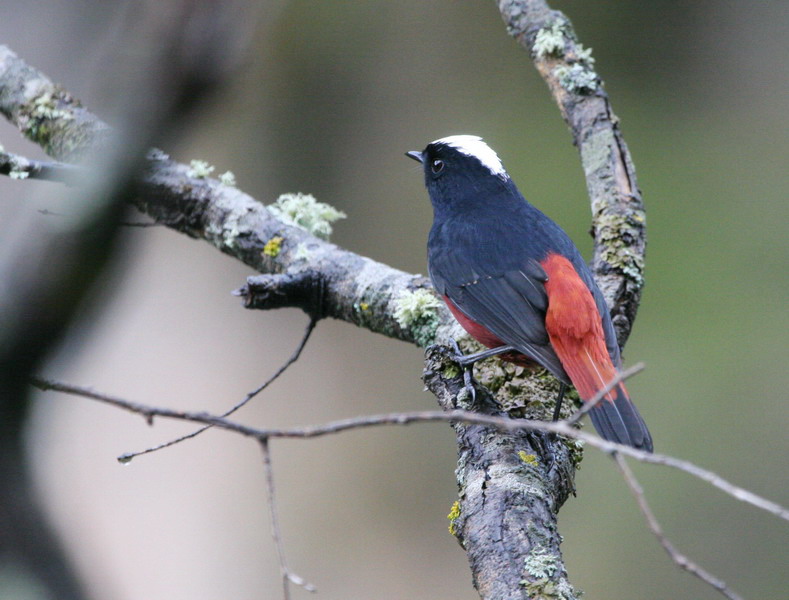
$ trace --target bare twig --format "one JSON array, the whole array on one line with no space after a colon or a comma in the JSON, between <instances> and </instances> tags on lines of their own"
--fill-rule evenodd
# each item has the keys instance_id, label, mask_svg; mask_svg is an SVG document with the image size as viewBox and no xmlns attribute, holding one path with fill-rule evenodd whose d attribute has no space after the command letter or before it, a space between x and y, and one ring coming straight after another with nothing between
<instances>
[{"instance_id":1,"label":"bare twig","mask_svg":"<svg viewBox=\"0 0 789 600\"><path fill-rule=\"evenodd\" d=\"M76 166L65 163L50 161L39 161L8 152L0 151L0 174L9 176L15 179L32 179L45 180L73 185L79 181L80 177L86 175L85 171Z\"/></svg>"},{"instance_id":2,"label":"bare twig","mask_svg":"<svg viewBox=\"0 0 789 600\"><path fill-rule=\"evenodd\" d=\"M155 227L161 226L163 224L152 221L148 222L149 221L141 222L134 221L130 222L119 222L118 225L122 227L142 228ZM63 217L68 216L64 213L60 213L52 211L48 209L40 209L38 212L43 215L48 216Z\"/></svg>"},{"instance_id":3,"label":"bare twig","mask_svg":"<svg viewBox=\"0 0 789 600\"><path fill-rule=\"evenodd\" d=\"M300 342L293 354L286 360L274 374L255 390L249 392L243 399L228 410L220 415L221 418L227 417L235 412L244 406L257 395L263 391L286 371L291 365L297 361L306 345L317 322L316 318L311 318L307 326ZM154 452L166 448L195 437L214 426L210 424L190 433L167 442L141 451L124 454L118 457L119 462L126 464L138 456Z\"/></svg>"},{"instance_id":4,"label":"bare twig","mask_svg":"<svg viewBox=\"0 0 789 600\"><path fill-rule=\"evenodd\" d=\"M459 422L492 426L503 431L544 431L576 439L605 453L619 452L642 462L666 466L685 472L710 484L736 499L752 505L789 522L789 509L733 484L713 472L686 461L665 455L646 452L611 442L572 427L565 421L552 422L517 419L485 415L463 410L441 411L418 411L372 415L334 421L325 424L284 429L260 429L247 426L204 412L187 412L155 407L100 393L88 388L34 377L31 383L39 389L57 391L100 401L143 416L150 422L156 416L212 425L255 439L280 438L313 438L360 428L428 422Z\"/></svg>"},{"instance_id":5,"label":"bare twig","mask_svg":"<svg viewBox=\"0 0 789 600\"><path fill-rule=\"evenodd\" d=\"M637 363L629 368L619 372L600 390L588 401L584 402L583 406L575 413L568 418L565 422L569 425L575 425L590 411L617 385L621 382L642 371L645 367L644 363Z\"/></svg>"},{"instance_id":6,"label":"bare twig","mask_svg":"<svg viewBox=\"0 0 789 600\"><path fill-rule=\"evenodd\" d=\"M716 577L699 566L682 554L665 535L662 529L646 499L643 489L624 458L617 452L613 452L612 457L623 476L643 515L649 528L675 564L703 581L731 600L742 600L742 597L730 589L725 582Z\"/></svg>"},{"instance_id":7,"label":"bare twig","mask_svg":"<svg viewBox=\"0 0 789 600\"><path fill-rule=\"evenodd\" d=\"M290 600L290 593L289 584L293 583L302 587L306 590L313 593L317 591L316 587L291 571L287 565L280 530L273 475L273 470L268 440L265 436L259 440L263 456L264 467L272 536L278 557L283 589L283 600Z\"/></svg>"}]
</instances>

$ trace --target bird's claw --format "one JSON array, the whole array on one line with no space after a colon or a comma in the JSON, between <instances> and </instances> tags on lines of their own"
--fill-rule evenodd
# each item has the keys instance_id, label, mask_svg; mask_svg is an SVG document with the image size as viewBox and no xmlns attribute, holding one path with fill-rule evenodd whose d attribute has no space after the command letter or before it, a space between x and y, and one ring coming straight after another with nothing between
<instances>
[{"instance_id":1,"label":"bird's claw","mask_svg":"<svg viewBox=\"0 0 789 600\"><path fill-rule=\"evenodd\" d=\"M472 402L476 402L476 390L474 385L475 383L472 371L473 365L473 361L469 363L466 356L461 350L457 342L454 338L450 338L449 343L452 349L453 353L450 357L451 360L457 364L463 370L464 389L467 391L471 398Z\"/></svg>"}]
</instances>

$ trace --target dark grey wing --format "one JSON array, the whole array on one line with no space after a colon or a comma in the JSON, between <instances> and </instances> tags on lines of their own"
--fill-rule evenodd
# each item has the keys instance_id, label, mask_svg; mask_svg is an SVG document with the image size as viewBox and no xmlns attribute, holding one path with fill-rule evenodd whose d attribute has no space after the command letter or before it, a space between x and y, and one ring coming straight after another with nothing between
<instances>
[{"instance_id":1,"label":"dark grey wing","mask_svg":"<svg viewBox=\"0 0 789 600\"><path fill-rule=\"evenodd\" d=\"M551 346L545 326L545 312L549 301L544 286L547 276L541 266L535 261L527 259L520 268L494 272L482 266L462 261L457 257L448 253L438 256L431 256L429 271L435 286L439 293L448 297L458 309L475 322L483 326L505 343L514 347L549 370L558 378L569 383L569 379Z\"/></svg>"}]
</instances>

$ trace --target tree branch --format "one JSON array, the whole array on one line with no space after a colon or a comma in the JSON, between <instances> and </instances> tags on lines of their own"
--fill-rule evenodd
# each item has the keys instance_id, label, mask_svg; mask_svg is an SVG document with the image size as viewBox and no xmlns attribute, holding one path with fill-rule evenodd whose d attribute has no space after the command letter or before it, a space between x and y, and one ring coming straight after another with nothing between
<instances>
[{"instance_id":1,"label":"tree branch","mask_svg":"<svg viewBox=\"0 0 789 600\"><path fill-rule=\"evenodd\" d=\"M532 448L543 445L545 432L582 441L611 455L628 483L650 528L674 562L732 600L742 599L724 583L679 553L663 533L647 502L642 490L620 453L644 462L677 468L711 483L730 495L789 521L789 510L726 481L717 475L688 462L619 445L575 429L571 420L552 422L510 419L497 408L484 388L461 409L455 408L455 403L463 404L463 375L444 376L447 371L439 347L428 351L428 370L424 381L446 410L368 416L328 423L324 425L286 429L257 429L229 421L223 416L169 410L132 402L77 386L37 379L31 383L42 390L54 390L98 400L142 415L151 423L154 415L208 424L257 439L263 447L272 524L272 530L280 562L285 598L289 597L289 581L313 591L314 587L290 571L285 562L277 514L268 442L270 438L310 438L364 427L434 421L450 422L458 433L459 453L458 479L463 482L463 493L450 514L450 530L468 552L475 585L484 598L517 597L521 590L532 598L549 592L563 598L577 597L577 593L568 581L558 545L551 533L557 506L570 491L567 478L553 473L557 465L542 465ZM603 388L591 402L597 401L606 394ZM524 518L530 520L528 529L519 525ZM512 579L515 571L522 571L522 579ZM509 459L502 463L502 454Z\"/></svg>"},{"instance_id":2,"label":"tree branch","mask_svg":"<svg viewBox=\"0 0 789 600\"><path fill-rule=\"evenodd\" d=\"M625 460L620 454L614 452L612 456L618 468L622 474L631 492L636 500L649 528L674 563L681 568L687 571L715 589L731 600L744 600L740 596L730 589L725 582L714 576L694 563L676 549L672 542L666 537L650 506L646 499L643 489Z\"/></svg>"},{"instance_id":3,"label":"tree branch","mask_svg":"<svg viewBox=\"0 0 789 600\"><path fill-rule=\"evenodd\" d=\"M301 577L294 573L288 568L285 556L279 522L273 474L273 468L268 440L264 437L258 439L262 451L270 519L272 536L278 557L283 588L283 600L290 600L290 582L298 585L310 592L317 592L316 587Z\"/></svg>"},{"instance_id":4,"label":"tree branch","mask_svg":"<svg viewBox=\"0 0 789 600\"><path fill-rule=\"evenodd\" d=\"M151 425L155 417L159 417L209 425L258 440L275 438L298 439L310 439L357 429L392 425L401 426L417 423L444 422L486 426L505 432L545 432L578 440L609 455L617 453L645 463L663 466L681 471L710 484L735 499L744 502L789 522L789 509L733 484L713 472L687 461L666 455L646 452L611 442L571 426L568 421L539 421L510 418L506 415L484 414L461 409L403 412L361 416L322 424L287 428L255 428L206 412L179 411L132 401L82 386L35 377L30 380L31 385L43 391L54 391L98 401L141 416ZM439 385L462 387L462 376L448 377L433 371Z\"/></svg>"},{"instance_id":5,"label":"tree branch","mask_svg":"<svg viewBox=\"0 0 789 600\"><path fill-rule=\"evenodd\" d=\"M67 163L38 161L15 154L3 151L0 145L0 175L6 175L16 179L36 179L54 181L69 184L73 184L86 175L79 168Z\"/></svg>"},{"instance_id":6,"label":"tree branch","mask_svg":"<svg viewBox=\"0 0 789 600\"><path fill-rule=\"evenodd\" d=\"M608 303L621 347L625 343L631 331L641 297L646 243L645 212L632 160L600 78L595 71L591 51L580 44L569 20L561 11L551 10L545 0L496 0L509 32L530 55L538 71L545 81L571 132L574 145L579 149L592 209L592 232L595 242L592 266L595 278Z\"/></svg>"},{"instance_id":7,"label":"tree branch","mask_svg":"<svg viewBox=\"0 0 789 600\"><path fill-rule=\"evenodd\" d=\"M293 364L297 361L311 336L317 322L315 319L310 319L300 342L293 354L277 369L277 371L262 384L255 389L251 391L240 401L228 410L221 414L220 417L224 418L229 416L247 404L277 379ZM146 449L141 451L123 454L118 458L119 462L126 464L138 456L158 451L193 438L214 426L209 424L204 426L197 430L169 441Z\"/></svg>"}]
</instances>

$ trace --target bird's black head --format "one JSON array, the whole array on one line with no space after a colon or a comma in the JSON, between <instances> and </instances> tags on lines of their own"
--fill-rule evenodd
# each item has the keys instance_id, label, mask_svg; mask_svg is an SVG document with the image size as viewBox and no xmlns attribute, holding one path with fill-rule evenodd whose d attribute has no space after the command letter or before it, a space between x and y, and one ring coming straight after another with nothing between
<instances>
[{"instance_id":1,"label":"bird's black head","mask_svg":"<svg viewBox=\"0 0 789 600\"><path fill-rule=\"evenodd\" d=\"M511 195L514 187L501 162L496 153L479 137L467 135L456 135L443 138L430 143L423 152L411 151L405 154L423 164L425 183L435 210L441 212L480 207L488 202Z\"/></svg>"}]
</instances>

